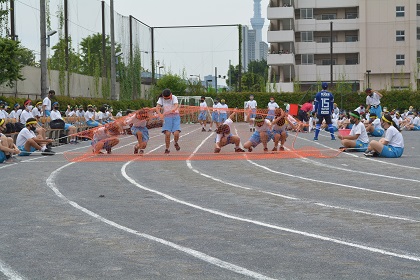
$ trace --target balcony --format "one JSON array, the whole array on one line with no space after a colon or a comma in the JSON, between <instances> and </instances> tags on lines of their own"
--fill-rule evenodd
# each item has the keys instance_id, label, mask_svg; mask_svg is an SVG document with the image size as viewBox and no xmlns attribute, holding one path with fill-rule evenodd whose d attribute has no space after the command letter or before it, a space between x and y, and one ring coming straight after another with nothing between
<instances>
[{"instance_id":1,"label":"balcony","mask_svg":"<svg viewBox=\"0 0 420 280\"><path fill-rule=\"evenodd\" d=\"M295 58L294 54L268 54L267 59L267 64L270 65L278 65L276 66L283 65L294 65L295 63Z\"/></svg>"},{"instance_id":2,"label":"balcony","mask_svg":"<svg viewBox=\"0 0 420 280\"><path fill-rule=\"evenodd\" d=\"M267 11L267 18L268 20L285 19L293 19L295 14L294 12L294 8L292 7L269 7Z\"/></svg>"},{"instance_id":3,"label":"balcony","mask_svg":"<svg viewBox=\"0 0 420 280\"><path fill-rule=\"evenodd\" d=\"M294 31L292 30L280 30L278 31L268 31L267 38L268 42L271 43L293 42L294 42Z\"/></svg>"},{"instance_id":4,"label":"balcony","mask_svg":"<svg viewBox=\"0 0 420 280\"><path fill-rule=\"evenodd\" d=\"M317 81L321 80L330 81L330 65L317 65L314 64L310 65L295 65L296 74L300 82L309 81ZM359 80L363 80L365 71L360 72L360 65L333 65L333 77L334 81L340 80L344 79L350 81Z\"/></svg>"},{"instance_id":5,"label":"balcony","mask_svg":"<svg viewBox=\"0 0 420 280\"><path fill-rule=\"evenodd\" d=\"M296 54L330 54L330 43L303 42L295 43ZM333 42L333 53L359 53L360 51L359 46L359 42Z\"/></svg>"},{"instance_id":6,"label":"balcony","mask_svg":"<svg viewBox=\"0 0 420 280\"><path fill-rule=\"evenodd\" d=\"M295 1L295 7L296 9L307 8L332 8L330 7L339 8L357 7L361 4L360 2L362 1L358 0L334 1L328 0L316 0L318 1L310 0L298 0L300 1Z\"/></svg>"},{"instance_id":7,"label":"balcony","mask_svg":"<svg viewBox=\"0 0 420 280\"><path fill-rule=\"evenodd\" d=\"M330 31L330 22L333 21L333 30L336 31L359 30L359 19L341 19L327 20L305 19L299 19L295 21L295 26L296 32L309 31Z\"/></svg>"}]
</instances>

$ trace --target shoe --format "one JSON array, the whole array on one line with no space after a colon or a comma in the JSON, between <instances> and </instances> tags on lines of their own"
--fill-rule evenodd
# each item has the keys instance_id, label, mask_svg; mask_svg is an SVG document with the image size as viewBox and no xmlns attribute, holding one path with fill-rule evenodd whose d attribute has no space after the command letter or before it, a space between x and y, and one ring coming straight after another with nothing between
<instances>
[{"instance_id":1,"label":"shoe","mask_svg":"<svg viewBox=\"0 0 420 280\"><path fill-rule=\"evenodd\" d=\"M279 150L282 151L286 150L284 148L284 147L281 146Z\"/></svg>"},{"instance_id":2,"label":"shoe","mask_svg":"<svg viewBox=\"0 0 420 280\"><path fill-rule=\"evenodd\" d=\"M170 150L169 149L165 149L164 155L165 154L169 154L170 152Z\"/></svg>"},{"instance_id":3,"label":"shoe","mask_svg":"<svg viewBox=\"0 0 420 280\"><path fill-rule=\"evenodd\" d=\"M203 127L201 131L204 132L207 130Z\"/></svg>"},{"instance_id":4,"label":"shoe","mask_svg":"<svg viewBox=\"0 0 420 280\"><path fill-rule=\"evenodd\" d=\"M55 152L48 148L46 149L40 154L48 156L49 155L55 155Z\"/></svg>"},{"instance_id":5,"label":"shoe","mask_svg":"<svg viewBox=\"0 0 420 280\"><path fill-rule=\"evenodd\" d=\"M252 152L253 150L252 146L251 148L250 146L248 149L248 152Z\"/></svg>"},{"instance_id":6,"label":"shoe","mask_svg":"<svg viewBox=\"0 0 420 280\"><path fill-rule=\"evenodd\" d=\"M112 152L111 153L111 148L107 148L106 150L107 154L111 154Z\"/></svg>"},{"instance_id":7,"label":"shoe","mask_svg":"<svg viewBox=\"0 0 420 280\"><path fill-rule=\"evenodd\" d=\"M174 146L177 152L178 151L180 150L180 147L178 143L174 143Z\"/></svg>"},{"instance_id":8,"label":"shoe","mask_svg":"<svg viewBox=\"0 0 420 280\"><path fill-rule=\"evenodd\" d=\"M271 150L274 151L278 151L277 147L275 147Z\"/></svg>"},{"instance_id":9,"label":"shoe","mask_svg":"<svg viewBox=\"0 0 420 280\"><path fill-rule=\"evenodd\" d=\"M46 146L47 149L52 149L52 143L48 143Z\"/></svg>"},{"instance_id":10,"label":"shoe","mask_svg":"<svg viewBox=\"0 0 420 280\"><path fill-rule=\"evenodd\" d=\"M343 152L348 152L347 148L343 146L339 147L339 151L340 150Z\"/></svg>"},{"instance_id":11,"label":"shoe","mask_svg":"<svg viewBox=\"0 0 420 280\"><path fill-rule=\"evenodd\" d=\"M318 138L316 137L313 138L314 141L318 141Z\"/></svg>"},{"instance_id":12,"label":"shoe","mask_svg":"<svg viewBox=\"0 0 420 280\"><path fill-rule=\"evenodd\" d=\"M250 128L250 132L252 132L252 128Z\"/></svg>"},{"instance_id":13,"label":"shoe","mask_svg":"<svg viewBox=\"0 0 420 280\"><path fill-rule=\"evenodd\" d=\"M331 141L332 139L333 141L337 139L335 137L331 137Z\"/></svg>"},{"instance_id":14,"label":"shoe","mask_svg":"<svg viewBox=\"0 0 420 280\"><path fill-rule=\"evenodd\" d=\"M138 154L139 150L136 145L134 148L134 154Z\"/></svg>"},{"instance_id":15,"label":"shoe","mask_svg":"<svg viewBox=\"0 0 420 280\"><path fill-rule=\"evenodd\" d=\"M221 149L222 148L215 148L214 151L214 153L220 153Z\"/></svg>"},{"instance_id":16,"label":"shoe","mask_svg":"<svg viewBox=\"0 0 420 280\"><path fill-rule=\"evenodd\" d=\"M144 154L144 150L139 150L139 154Z\"/></svg>"},{"instance_id":17,"label":"shoe","mask_svg":"<svg viewBox=\"0 0 420 280\"><path fill-rule=\"evenodd\" d=\"M268 148L264 148L263 151L266 152L268 151Z\"/></svg>"},{"instance_id":18,"label":"shoe","mask_svg":"<svg viewBox=\"0 0 420 280\"><path fill-rule=\"evenodd\" d=\"M212 132L212 129L209 129L208 132Z\"/></svg>"},{"instance_id":19,"label":"shoe","mask_svg":"<svg viewBox=\"0 0 420 280\"><path fill-rule=\"evenodd\" d=\"M373 151L368 151L363 154L367 157L378 157L379 155L380 154L376 152L372 150Z\"/></svg>"},{"instance_id":20,"label":"shoe","mask_svg":"<svg viewBox=\"0 0 420 280\"><path fill-rule=\"evenodd\" d=\"M235 152L244 152L246 151L240 148L235 148Z\"/></svg>"},{"instance_id":21,"label":"shoe","mask_svg":"<svg viewBox=\"0 0 420 280\"><path fill-rule=\"evenodd\" d=\"M253 128L253 132L255 132L255 128Z\"/></svg>"}]
</instances>

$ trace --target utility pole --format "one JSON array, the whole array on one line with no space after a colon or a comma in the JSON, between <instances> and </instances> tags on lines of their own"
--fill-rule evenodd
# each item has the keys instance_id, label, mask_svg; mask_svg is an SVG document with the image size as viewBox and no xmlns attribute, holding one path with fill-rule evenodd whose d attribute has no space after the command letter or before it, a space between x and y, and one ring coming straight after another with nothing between
<instances>
[{"instance_id":1,"label":"utility pole","mask_svg":"<svg viewBox=\"0 0 420 280\"><path fill-rule=\"evenodd\" d=\"M68 30L69 32L68 25L68 0L64 0L64 20L65 40L65 70L67 74L67 95L70 96L70 80L69 61L69 35Z\"/></svg>"},{"instance_id":2,"label":"utility pole","mask_svg":"<svg viewBox=\"0 0 420 280\"><path fill-rule=\"evenodd\" d=\"M47 95L47 62L46 29L46 9L45 0L40 0L40 25L41 57L40 56L41 62L41 98L44 99Z\"/></svg>"},{"instance_id":3,"label":"utility pole","mask_svg":"<svg viewBox=\"0 0 420 280\"><path fill-rule=\"evenodd\" d=\"M116 93L116 72L115 51L115 43L114 22L114 0L110 0L110 23L111 43L111 100L119 100L118 96Z\"/></svg>"},{"instance_id":4,"label":"utility pole","mask_svg":"<svg viewBox=\"0 0 420 280\"><path fill-rule=\"evenodd\" d=\"M11 35L10 35L12 40L16 40L15 25L15 5L14 0L10 0L10 11L11 29Z\"/></svg>"},{"instance_id":5,"label":"utility pole","mask_svg":"<svg viewBox=\"0 0 420 280\"><path fill-rule=\"evenodd\" d=\"M106 49L106 38L105 31L106 33L105 24L105 2L103 1L101 2L102 18L102 77L103 79L107 78L107 68Z\"/></svg>"},{"instance_id":6,"label":"utility pole","mask_svg":"<svg viewBox=\"0 0 420 280\"><path fill-rule=\"evenodd\" d=\"M217 67L215 67L215 89L216 95L218 93L217 80Z\"/></svg>"},{"instance_id":7,"label":"utility pole","mask_svg":"<svg viewBox=\"0 0 420 280\"><path fill-rule=\"evenodd\" d=\"M331 20L330 25L330 87L333 87L333 23Z\"/></svg>"}]
</instances>

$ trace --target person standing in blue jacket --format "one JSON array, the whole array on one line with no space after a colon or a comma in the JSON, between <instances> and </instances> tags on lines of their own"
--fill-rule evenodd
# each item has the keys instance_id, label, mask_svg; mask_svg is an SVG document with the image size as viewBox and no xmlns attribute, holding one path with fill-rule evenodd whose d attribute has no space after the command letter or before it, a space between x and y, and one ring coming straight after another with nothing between
<instances>
[{"instance_id":1,"label":"person standing in blue jacket","mask_svg":"<svg viewBox=\"0 0 420 280\"><path fill-rule=\"evenodd\" d=\"M334 97L331 92L327 91L329 85L325 82L322 82L322 90L316 94L315 101L315 112L317 116L318 120L316 124L315 135L314 140L317 141L322 122L325 121L331 134L331 140L336 140L334 134L334 128L332 122L331 116L333 112Z\"/></svg>"}]
</instances>

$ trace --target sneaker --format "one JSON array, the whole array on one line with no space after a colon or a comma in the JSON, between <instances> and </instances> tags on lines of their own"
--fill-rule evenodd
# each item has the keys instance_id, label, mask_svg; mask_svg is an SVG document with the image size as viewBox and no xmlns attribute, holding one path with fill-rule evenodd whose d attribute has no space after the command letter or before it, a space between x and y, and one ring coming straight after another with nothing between
<instances>
[{"instance_id":1,"label":"sneaker","mask_svg":"<svg viewBox=\"0 0 420 280\"><path fill-rule=\"evenodd\" d=\"M134 154L138 154L139 150L136 145L134 148Z\"/></svg>"},{"instance_id":2,"label":"sneaker","mask_svg":"<svg viewBox=\"0 0 420 280\"><path fill-rule=\"evenodd\" d=\"M209 129L208 132L212 132L212 129Z\"/></svg>"},{"instance_id":3,"label":"sneaker","mask_svg":"<svg viewBox=\"0 0 420 280\"><path fill-rule=\"evenodd\" d=\"M214 151L214 153L220 153L221 149L222 148L215 148Z\"/></svg>"},{"instance_id":4,"label":"sneaker","mask_svg":"<svg viewBox=\"0 0 420 280\"><path fill-rule=\"evenodd\" d=\"M333 141L337 139L333 136L332 138L331 136L331 140L333 140Z\"/></svg>"},{"instance_id":5,"label":"sneaker","mask_svg":"<svg viewBox=\"0 0 420 280\"><path fill-rule=\"evenodd\" d=\"M377 157L379 156L379 152L378 154L377 152L372 150L373 151L367 151L363 154L367 157Z\"/></svg>"},{"instance_id":6,"label":"sneaker","mask_svg":"<svg viewBox=\"0 0 420 280\"><path fill-rule=\"evenodd\" d=\"M164 155L165 154L169 154L170 152L170 150L169 149L165 149Z\"/></svg>"},{"instance_id":7,"label":"sneaker","mask_svg":"<svg viewBox=\"0 0 420 280\"><path fill-rule=\"evenodd\" d=\"M252 146L251 148L250 146L248 149L248 152L252 152L253 150Z\"/></svg>"},{"instance_id":8,"label":"sneaker","mask_svg":"<svg viewBox=\"0 0 420 280\"><path fill-rule=\"evenodd\" d=\"M106 150L107 154L111 154L112 152L111 153L111 148L107 148Z\"/></svg>"},{"instance_id":9,"label":"sneaker","mask_svg":"<svg viewBox=\"0 0 420 280\"><path fill-rule=\"evenodd\" d=\"M338 149L341 150L343 152L347 152L350 150L347 150L347 148L343 146L342 146Z\"/></svg>"},{"instance_id":10,"label":"sneaker","mask_svg":"<svg viewBox=\"0 0 420 280\"><path fill-rule=\"evenodd\" d=\"M139 154L144 154L144 150L139 150Z\"/></svg>"},{"instance_id":11,"label":"sneaker","mask_svg":"<svg viewBox=\"0 0 420 280\"><path fill-rule=\"evenodd\" d=\"M250 128L250 132L252 132L252 128Z\"/></svg>"},{"instance_id":12,"label":"sneaker","mask_svg":"<svg viewBox=\"0 0 420 280\"><path fill-rule=\"evenodd\" d=\"M204 132L206 132L206 129L203 127L201 131Z\"/></svg>"},{"instance_id":13,"label":"sneaker","mask_svg":"<svg viewBox=\"0 0 420 280\"><path fill-rule=\"evenodd\" d=\"M235 148L235 152L244 152L246 151L240 148Z\"/></svg>"},{"instance_id":14,"label":"sneaker","mask_svg":"<svg viewBox=\"0 0 420 280\"><path fill-rule=\"evenodd\" d=\"M268 151L268 148L264 148L263 151L266 152Z\"/></svg>"},{"instance_id":15,"label":"sneaker","mask_svg":"<svg viewBox=\"0 0 420 280\"><path fill-rule=\"evenodd\" d=\"M282 151L286 150L285 149L285 148L281 146L279 150Z\"/></svg>"},{"instance_id":16,"label":"sneaker","mask_svg":"<svg viewBox=\"0 0 420 280\"><path fill-rule=\"evenodd\" d=\"M255 132L255 128L253 128L253 132Z\"/></svg>"},{"instance_id":17,"label":"sneaker","mask_svg":"<svg viewBox=\"0 0 420 280\"><path fill-rule=\"evenodd\" d=\"M176 143L178 142L174 143L174 146L177 152L178 151L180 150L180 147L178 143Z\"/></svg>"},{"instance_id":18,"label":"sneaker","mask_svg":"<svg viewBox=\"0 0 420 280\"><path fill-rule=\"evenodd\" d=\"M48 156L49 155L54 155L55 153L55 152L48 148L46 149L40 154Z\"/></svg>"},{"instance_id":19,"label":"sneaker","mask_svg":"<svg viewBox=\"0 0 420 280\"><path fill-rule=\"evenodd\" d=\"M318 138L316 137L313 138L314 141L318 141Z\"/></svg>"},{"instance_id":20,"label":"sneaker","mask_svg":"<svg viewBox=\"0 0 420 280\"><path fill-rule=\"evenodd\" d=\"M277 147L275 147L271 150L274 151L278 151Z\"/></svg>"}]
</instances>

